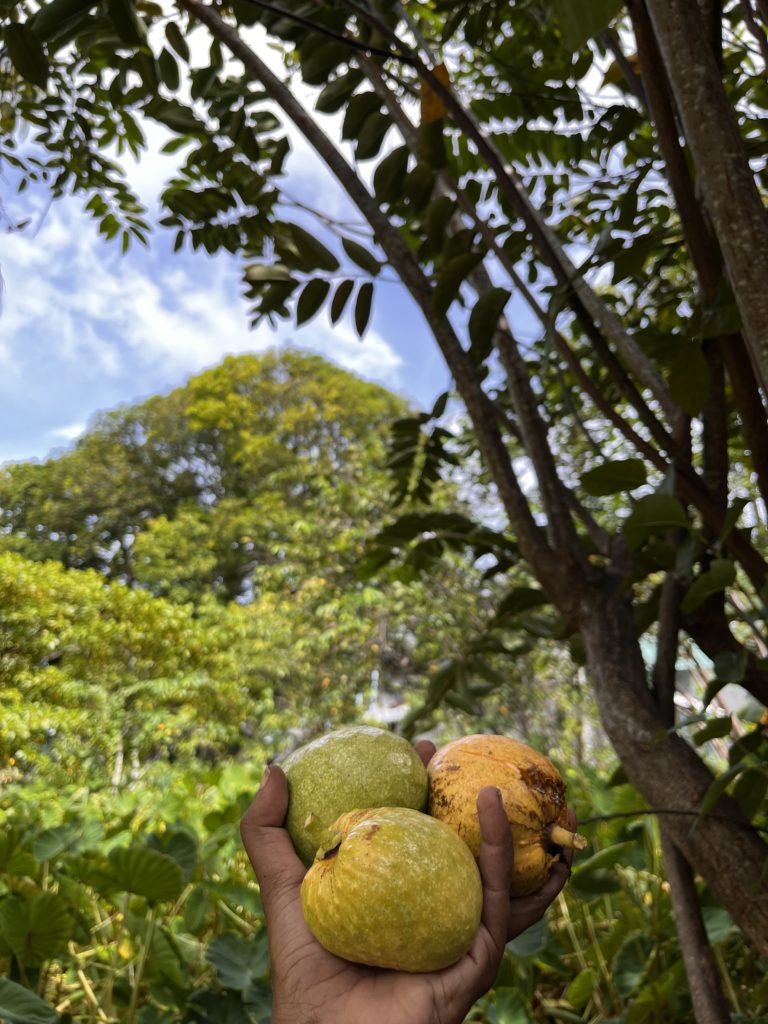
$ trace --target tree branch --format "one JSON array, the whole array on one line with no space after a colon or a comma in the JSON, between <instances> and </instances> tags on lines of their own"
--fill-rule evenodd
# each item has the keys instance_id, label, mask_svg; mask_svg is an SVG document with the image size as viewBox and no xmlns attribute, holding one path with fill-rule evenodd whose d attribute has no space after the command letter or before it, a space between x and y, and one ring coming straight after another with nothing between
<instances>
[{"instance_id":1,"label":"tree branch","mask_svg":"<svg viewBox=\"0 0 768 1024\"><path fill-rule=\"evenodd\" d=\"M645 0L669 75L704 200L720 244L728 274L744 325L745 337L757 379L768 394L768 288L768 218L750 168L732 108L724 92L715 57L709 44L697 0L678 0L673 5L666 0Z\"/></svg>"},{"instance_id":2,"label":"tree branch","mask_svg":"<svg viewBox=\"0 0 768 1024\"><path fill-rule=\"evenodd\" d=\"M370 224L390 262L426 317L472 420L479 446L514 530L522 552L549 595L567 617L573 615L584 581L580 575L574 574L575 564L564 560L561 552L555 552L548 544L533 515L515 475L497 425L493 405L483 390L474 368L446 317L436 312L432 300L432 286L399 233L380 209L375 199L340 152L286 86L223 19L215 10L197 0L179 0L179 5L209 28L212 34L229 49L262 84L272 98L300 130Z\"/></svg>"},{"instance_id":3,"label":"tree branch","mask_svg":"<svg viewBox=\"0 0 768 1024\"><path fill-rule=\"evenodd\" d=\"M347 6L378 31L416 68L420 76L443 101L454 122L475 144L480 154L494 173L497 187L524 222L542 258L566 293L567 299L590 339L594 342L597 335L604 344L603 333L610 340L640 383L649 390L673 423L680 410L656 368L618 318L586 281L567 255L554 230L543 220L531 201L516 171L504 158L449 87L445 86L414 50L397 37L383 20L355 0L344 0Z\"/></svg>"}]
</instances>

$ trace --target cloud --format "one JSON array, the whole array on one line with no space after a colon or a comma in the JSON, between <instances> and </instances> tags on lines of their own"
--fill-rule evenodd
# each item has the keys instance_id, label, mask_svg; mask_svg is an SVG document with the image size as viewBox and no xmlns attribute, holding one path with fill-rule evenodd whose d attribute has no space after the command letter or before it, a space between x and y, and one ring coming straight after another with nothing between
<instances>
[{"instance_id":1,"label":"cloud","mask_svg":"<svg viewBox=\"0 0 768 1024\"><path fill-rule=\"evenodd\" d=\"M267 323L249 331L246 307L239 294L239 264L224 253L214 258L202 253L169 253L168 239L156 234L150 252L139 248L122 257L116 246L103 242L74 200L55 204L35 237L8 236L3 260L6 288L0 355L8 369L0 394L12 385L11 378L24 379L32 362L45 368L35 381L35 390L58 387L61 374L78 374L78 402L99 400L99 387L111 381L124 395L128 381L132 389L125 398L173 387L190 374L219 362L226 355L289 344L317 352L344 367L390 387L400 388L401 357L383 336L371 330L361 343L347 322L331 326L324 311L298 332L286 323L273 330ZM82 422L82 403L65 422Z\"/></svg>"},{"instance_id":2,"label":"cloud","mask_svg":"<svg viewBox=\"0 0 768 1024\"><path fill-rule=\"evenodd\" d=\"M78 422L56 427L49 429L47 433L52 439L57 440L71 441L76 439L85 431L87 424L84 422Z\"/></svg>"}]
</instances>

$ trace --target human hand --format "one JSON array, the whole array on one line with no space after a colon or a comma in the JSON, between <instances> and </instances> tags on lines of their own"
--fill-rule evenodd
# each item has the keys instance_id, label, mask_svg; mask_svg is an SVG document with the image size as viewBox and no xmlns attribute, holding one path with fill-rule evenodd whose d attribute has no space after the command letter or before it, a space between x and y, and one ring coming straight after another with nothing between
<instances>
[{"instance_id":1,"label":"human hand","mask_svg":"<svg viewBox=\"0 0 768 1024\"><path fill-rule=\"evenodd\" d=\"M261 787L241 823L241 836L260 885L269 938L274 1002L272 1024L357 1024L364 1020L370 1024L461 1024L473 1003L493 985L507 941L521 933L542 916L567 879L570 868L558 864L544 887L534 895L511 901L508 894L513 860L511 834L498 791L486 786L477 797L483 842L478 860L484 893L481 923L469 952L454 965L439 972L413 974L367 967L335 957L317 942L305 923L300 902L300 887L305 871L283 826L288 804L288 783L278 766L269 768ZM431 743L415 745L425 765L435 751Z\"/></svg>"}]
</instances>

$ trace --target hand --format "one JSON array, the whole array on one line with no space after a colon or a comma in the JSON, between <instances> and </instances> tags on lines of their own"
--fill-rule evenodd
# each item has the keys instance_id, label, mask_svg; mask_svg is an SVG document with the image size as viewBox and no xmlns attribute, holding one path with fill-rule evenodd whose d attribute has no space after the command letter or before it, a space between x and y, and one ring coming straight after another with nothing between
<instances>
[{"instance_id":1,"label":"hand","mask_svg":"<svg viewBox=\"0 0 768 1024\"><path fill-rule=\"evenodd\" d=\"M274 1002L272 1024L438 1024L461 1024L472 1004L494 984L506 942L540 919L568 878L568 864L558 864L542 890L532 896L511 900L508 894L513 858L511 834L498 791L488 786L480 792L477 802L483 841L478 861L484 894L481 923L470 950L459 962L440 972L417 974L384 970L351 963L329 953L317 942L304 921L299 892L305 870L283 825L288 805L288 786L282 771L276 766L269 768L261 787L241 823L241 836L260 885L269 937ZM431 743L415 745L425 765L435 751Z\"/></svg>"}]
</instances>

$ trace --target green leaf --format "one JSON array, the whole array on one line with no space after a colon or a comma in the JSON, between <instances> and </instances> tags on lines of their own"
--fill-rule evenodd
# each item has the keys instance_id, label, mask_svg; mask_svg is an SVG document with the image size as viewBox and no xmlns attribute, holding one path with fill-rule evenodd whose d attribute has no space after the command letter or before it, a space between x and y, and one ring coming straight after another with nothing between
<instances>
[{"instance_id":1,"label":"green leaf","mask_svg":"<svg viewBox=\"0 0 768 1024\"><path fill-rule=\"evenodd\" d=\"M736 568L734 562L728 559L716 559L711 562L709 569L697 577L687 591L681 603L681 611L686 614L692 612L711 596L722 591L733 584L736 578Z\"/></svg>"},{"instance_id":2,"label":"green leaf","mask_svg":"<svg viewBox=\"0 0 768 1024\"><path fill-rule=\"evenodd\" d=\"M506 948L512 955L520 957L529 956L534 956L542 951L546 946L550 936L549 928L546 918L542 918L514 939L507 943Z\"/></svg>"},{"instance_id":3,"label":"green leaf","mask_svg":"<svg viewBox=\"0 0 768 1024\"><path fill-rule=\"evenodd\" d=\"M739 930L728 911L720 907L702 907L702 915L708 939L712 945L721 944L738 935Z\"/></svg>"},{"instance_id":4,"label":"green leaf","mask_svg":"<svg viewBox=\"0 0 768 1024\"><path fill-rule=\"evenodd\" d=\"M167 828L165 832L153 834L147 837L147 843L150 848L171 857L181 867L185 884L189 881L197 865L198 853L198 840L194 832L189 828L179 826Z\"/></svg>"},{"instance_id":5,"label":"green leaf","mask_svg":"<svg viewBox=\"0 0 768 1024\"><path fill-rule=\"evenodd\" d=\"M0 977L0 1018L8 1024L54 1024L60 1019L54 1008L28 989L7 978Z\"/></svg>"},{"instance_id":6,"label":"green leaf","mask_svg":"<svg viewBox=\"0 0 768 1024\"><path fill-rule=\"evenodd\" d=\"M637 845L633 840L610 845L587 858L579 861L573 868L573 876L582 877L592 872L613 867L635 849Z\"/></svg>"},{"instance_id":7,"label":"green leaf","mask_svg":"<svg viewBox=\"0 0 768 1024\"><path fill-rule=\"evenodd\" d=\"M178 899L184 885L182 869L170 856L145 847L117 847L110 852L109 858L114 878L120 890L134 893L144 897L151 903Z\"/></svg>"},{"instance_id":8,"label":"green leaf","mask_svg":"<svg viewBox=\"0 0 768 1024\"><path fill-rule=\"evenodd\" d=\"M495 619L500 620L516 616L525 611L545 605L550 603L548 597L540 588L526 587L516 587L507 593L502 599L496 612Z\"/></svg>"},{"instance_id":9,"label":"green leaf","mask_svg":"<svg viewBox=\"0 0 768 1024\"><path fill-rule=\"evenodd\" d=\"M506 288L493 287L481 295L473 307L468 326L472 355L478 363L484 360L489 355L492 348L494 334L511 294Z\"/></svg>"},{"instance_id":10,"label":"green leaf","mask_svg":"<svg viewBox=\"0 0 768 1024\"><path fill-rule=\"evenodd\" d=\"M735 497L727 511L722 527L718 536L718 542L723 543L730 534L737 524L740 517L745 508L750 503L750 499L741 497Z\"/></svg>"},{"instance_id":11,"label":"green leaf","mask_svg":"<svg viewBox=\"0 0 768 1024\"><path fill-rule=\"evenodd\" d=\"M336 323L340 320L354 287L354 280L347 279L343 281L337 286L330 308L330 319L332 324Z\"/></svg>"},{"instance_id":12,"label":"green leaf","mask_svg":"<svg viewBox=\"0 0 768 1024\"><path fill-rule=\"evenodd\" d=\"M516 989L508 988L497 988L494 993L493 1012L493 1019L496 1024L532 1024L533 1019L530 1015L522 998Z\"/></svg>"},{"instance_id":13,"label":"green leaf","mask_svg":"<svg viewBox=\"0 0 768 1024\"><path fill-rule=\"evenodd\" d=\"M683 506L674 498L668 495L656 493L642 498L637 501L633 510L624 523L623 532L629 546L634 549L638 548L644 540L656 533L663 533L675 528L689 528L689 523Z\"/></svg>"},{"instance_id":14,"label":"green leaf","mask_svg":"<svg viewBox=\"0 0 768 1024\"><path fill-rule=\"evenodd\" d=\"M179 57L189 63L190 53L188 45L184 36L176 21L171 20L166 25L165 32L166 38L169 44Z\"/></svg>"},{"instance_id":15,"label":"green leaf","mask_svg":"<svg viewBox=\"0 0 768 1024\"><path fill-rule=\"evenodd\" d=\"M373 285L369 282L365 282L360 286L355 305L355 312L354 316L357 333L362 337L367 327L370 318L371 312L373 292Z\"/></svg>"},{"instance_id":16,"label":"green leaf","mask_svg":"<svg viewBox=\"0 0 768 1024\"><path fill-rule=\"evenodd\" d=\"M298 298L296 306L296 327L300 326L310 320L319 310L329 293L330 285L328 281L318 278L314 278L305 285Z\"/></svg>"},{"instance_id":17,"label":"green leaf","mask_svg":"<svg viewBox=\"0 0 768 1024\"><path fill-rule=\"evenodd\" d=\"M351 239L344 237L342 240L342 245L349 258L358 266L375 277L380 272L382 265L378 259L364 246Z\"/></svg>"},{"instance_id":18,"label":"green leaf","mask_svg":"<svg viewBox=\"0 0 768 1024\"><path fill-rule=\"evenodd\" d=\"M180 82L180 75L177 62L173 55L169 49L163 48L158 57L158 68L163 84L171 91L175 91L179 88Z\"/></svg>"},{"instance_id":19,"label":"green leaf","mask_svg":"<svg viewBox=\"0 0 768 1024\"><path fill-rule=\"evenodd\" d=\"M86 20L89 10L97 5L95 0L53 0L53 2L45 4L26 22L40 41L49 42L68 32Z\"/></svg>"},{"instance_id":20,"label":"green leaf","mask_svg":"<svg viewBox=\"0 0 768 1024\"><path fill-rule=\"evenodd\" d=\"M427 241L432 251L436 253L441 250L447 226L457 207L456 200L447 195L439 195L429 203L424 218L424 225Z\"/></svg>"},{"instance_id":21,"label":"green leaf","mask_svg":"<svg viewBox=\"0 0 768 1024\"><path fill-rule=\"evenodd\" d=\"M585 1008L590 999L596 983L596 978L594 970L590 968L585 968L580 971L569 985L566 991L566 998L571 1005L577 1010L581 1011Z\"/></svg>"},{"instance_id":22,"label":"green leaf","mask_svg":"<svg viewBox=\"0 0 768 1024\"><path fill-rule=\"evenodd\" d=\"M361 161L373 158L379 153L385 137L392 123L389 115L375 110L367 117L358 134L355 155L357 160Z\"/></svg>"},{"instance_id":23,"label":"green leaf","mask_svg":"<svg viewBox=\"0 0 768 1024\"><path fill-rule=\"evenodd\" d=\"M652 949L651 938L637 931L626 938L613 962L612 973L614 984L622 997L626 998L634 992L641 984L646 972L646 968Z\"/></svg>"},{"instance_id":24,"label":"green leaf","mask_svg":"<svg viewBox=\"0 0 768 1024\"><path fill-rule=\"evenodd\" d=\"M312 234L299 225L287 222L284 226L300 256L303 268L307 270L319 269L331 272L338 270L340 265L338 260L332 252Z\"/></svg>"},{"instance_id":25,"label":"green leaf","mask_svg":"<svg viewBox=\"0 0 768 1024\"><path fill-rule=\"evenodd\" d=\"M701 331L703 339L727 336L741 330L742 326L741 315L729 282L724 277L715 294L704 307L702 311Z\"/></svg>"},{"instance_id":26,"label":"green leaf","mask_svg":"<svg viewBox=\"0 0 768 1024\"><path fill-rule=\"evenodd\" d=\"M393 202L402 196L403 185L406 176L410 152L409 148L404 145L391 150L379 163L373 176L373 186L376 197L383 202Z\"/></svg>"},{"instance_id":27,"label":"green leaf","mask_svg":"<svg viewBox=\"0 0 768 1024\"><path fill-rule=\"evenodd\" d=\"M704 727L693 734L693 740L696 745L700 746L713 739L721 738L730 734L732 729L732 721L730 715L723 717L718 717L710 720Z\"/></svg>"},{"instance_id":28,"label":"green leaf","mask_svg":"<svg viewBox=\"0 0 768 1024\"><path fill-rule=\"evenodd\" d=\"M217 936L210 942L205 957L215 968L219 982L225 988L239 990L247 990L260 978L265 975L269 967L269 958L266 939L266 934L263 930L250 940L234 932L226 932Z\"/></svg>"},{"instance_id":29,"label":"green leaf","mask_svg":"<svg viewBox=\"0 0 768 1024\"><path fill-rule=\"evenodd\" d=\"M559 23L565 45L573 51L581 49L588 40L603 31L623 8L625 0L587 0L587 2L575 3L571 0L546 0L551 13Z\"/></svg>"},{"instance_id":30,"label":"green leaf","mask_svg":"<svg viewBox=\"0 0 768 1024\"><path fill-rule=\"evenodd\" d=\"M107 0L107 6L110 18L121 40L132 47L144 45L147 40L147 29L143 21L138 15L136 8L131 0Z\"/></svg>"},{"instance_id":31,"label":"green leaf","mask_svg":"<svg viewBox=\"0 0 768 1024\"><path fill-rule=\"evenodd\" d=\"M200 133L204 127L195 116L192 110L176 100L166 100L155 95L145 106L144 111L146 115L164 125L173 131L181 134Z\"/></svg>"},{"instance_id":32,"label":"green leaf","mask_svg":"<svg viewBox=\"0 0 768 1024\"><path fill-rule=\"evenodd\" d=\"M361 70L354 68L330 82L319 93L315 106L317 111L324 113L335 113L345 105L357 86L364 78Z\"/></svg>"},{"instance_id":33,"label":"green leaf","mask_svg":"<svg viewBox=\"0 0 768 1024\"><path fill-rule=\"evenodd\" d=\"M27 966L39 966L49 959L65 950L71 933L72 924L66 900L60 894L45 892L36 895L29 899L16 895L9 896L0 903L0 934L20 962Z\"/></svg>"},{"instance_id":34,"label":"green leaf","mask_svg":"<svg viewBox=\"0 0 768 1024\"><path fill-rule=\"evenodd\" d=\"M319 45L315 44L307 55L303 52L300 65L302 76L305 82L311 85L319 85L326 82L331 72L335 70L339 64L345 62L349 54L348 47L344 43L337 41L327 41Z\"/></svg>"},{"instance_id":35,"label":"green leaf","mask_svg":"<svg viewBox=\"0 0 768 1024\"><path fill-rule=\"evenodd\" d=\"M692 416L699 415L708 396L710 385L710 377L709 368L700 346L688 344L681 346L668 372L667 379L672 396L685 412Z\"/></svg>"},{"instance_id":36,"label":"green leaf","mask_svg":"<svg viewBox=\"0 0 768 1024\"><path fill-rule=\"evenodd\" d=\"M764 767L752 766L745 769L733 788L733 795L748 819L753 820L761 813L766 806L766 797L768 793L768 764Z\"/></svg>"},{"instance_id":37,"label":"green leaf","mask_svg":"<svg viewBox=\"0 0 768 1024\"><path fill-rule=\"evenodd\" d=\"M255 283L270 282L280 282L293 283L294 279L291 274L290 270L285 266L281 264L264 265L262 264L254 264L246 267L244 276L246 281Z\"/></svg>"},{"instance_id":38,"label":"green leaf","mask_svg":"<svg viewBox=\"0 0 768 1024\"><path fill-rule=\"evenodd\" d=\"M747 766L742 763L731 766L724 772L716 778L708 788L702 800L699 810L699 818L704 817L713 809L732 781L745 770Z\"/></svg>"},{"instance_id":39,"label":"green leaf","mask_svg":"<svg viewBox=\"0 0 768 1024\"><path fill-rule=\"evenodd\" d=\"M369 90L358 94L352 97L347 105L342 126L342 140L349 141L356 138L365 121L372 112L381 110L381 101L377 93Z\"/></svg>"},{"instance_id":40,"label":"green leaf","mask_svg":"<svg viewBox=\"0 0 768 1024\"><path fill-rule=\"evenodd\" d=\"M634 458L609 460L581 475L581 485L588 494L594 496L605 496L625 491L630 491L645 484L648 480L645 465L641 459Z\"/></svg>"},{"instance_id":41,"label":"green leaf","mask_svg":"<svg viewBox=\"0 0 768 1024\"><path fill-rule=\"evenodd\" d=\"M25 24L10 23L3 28L3 37L8 55L17 72L25 79L45 90L47 86L49 71L48 59L42 43L30 27Z\"/></svg>"},{"instance_id":42,"label":"green leaf","mask_svg":"<svg viewBox=\"0 0 768 1024\"><path fill-rule=\"evenodd\" d=\"M456 257L447 264L439 273L433 291L433 305L438 315L444 315L458 295L461 285L468 275L478 264L482 258L482 254L478 252L471 252Z\"/></svg>"}]
</instances>

